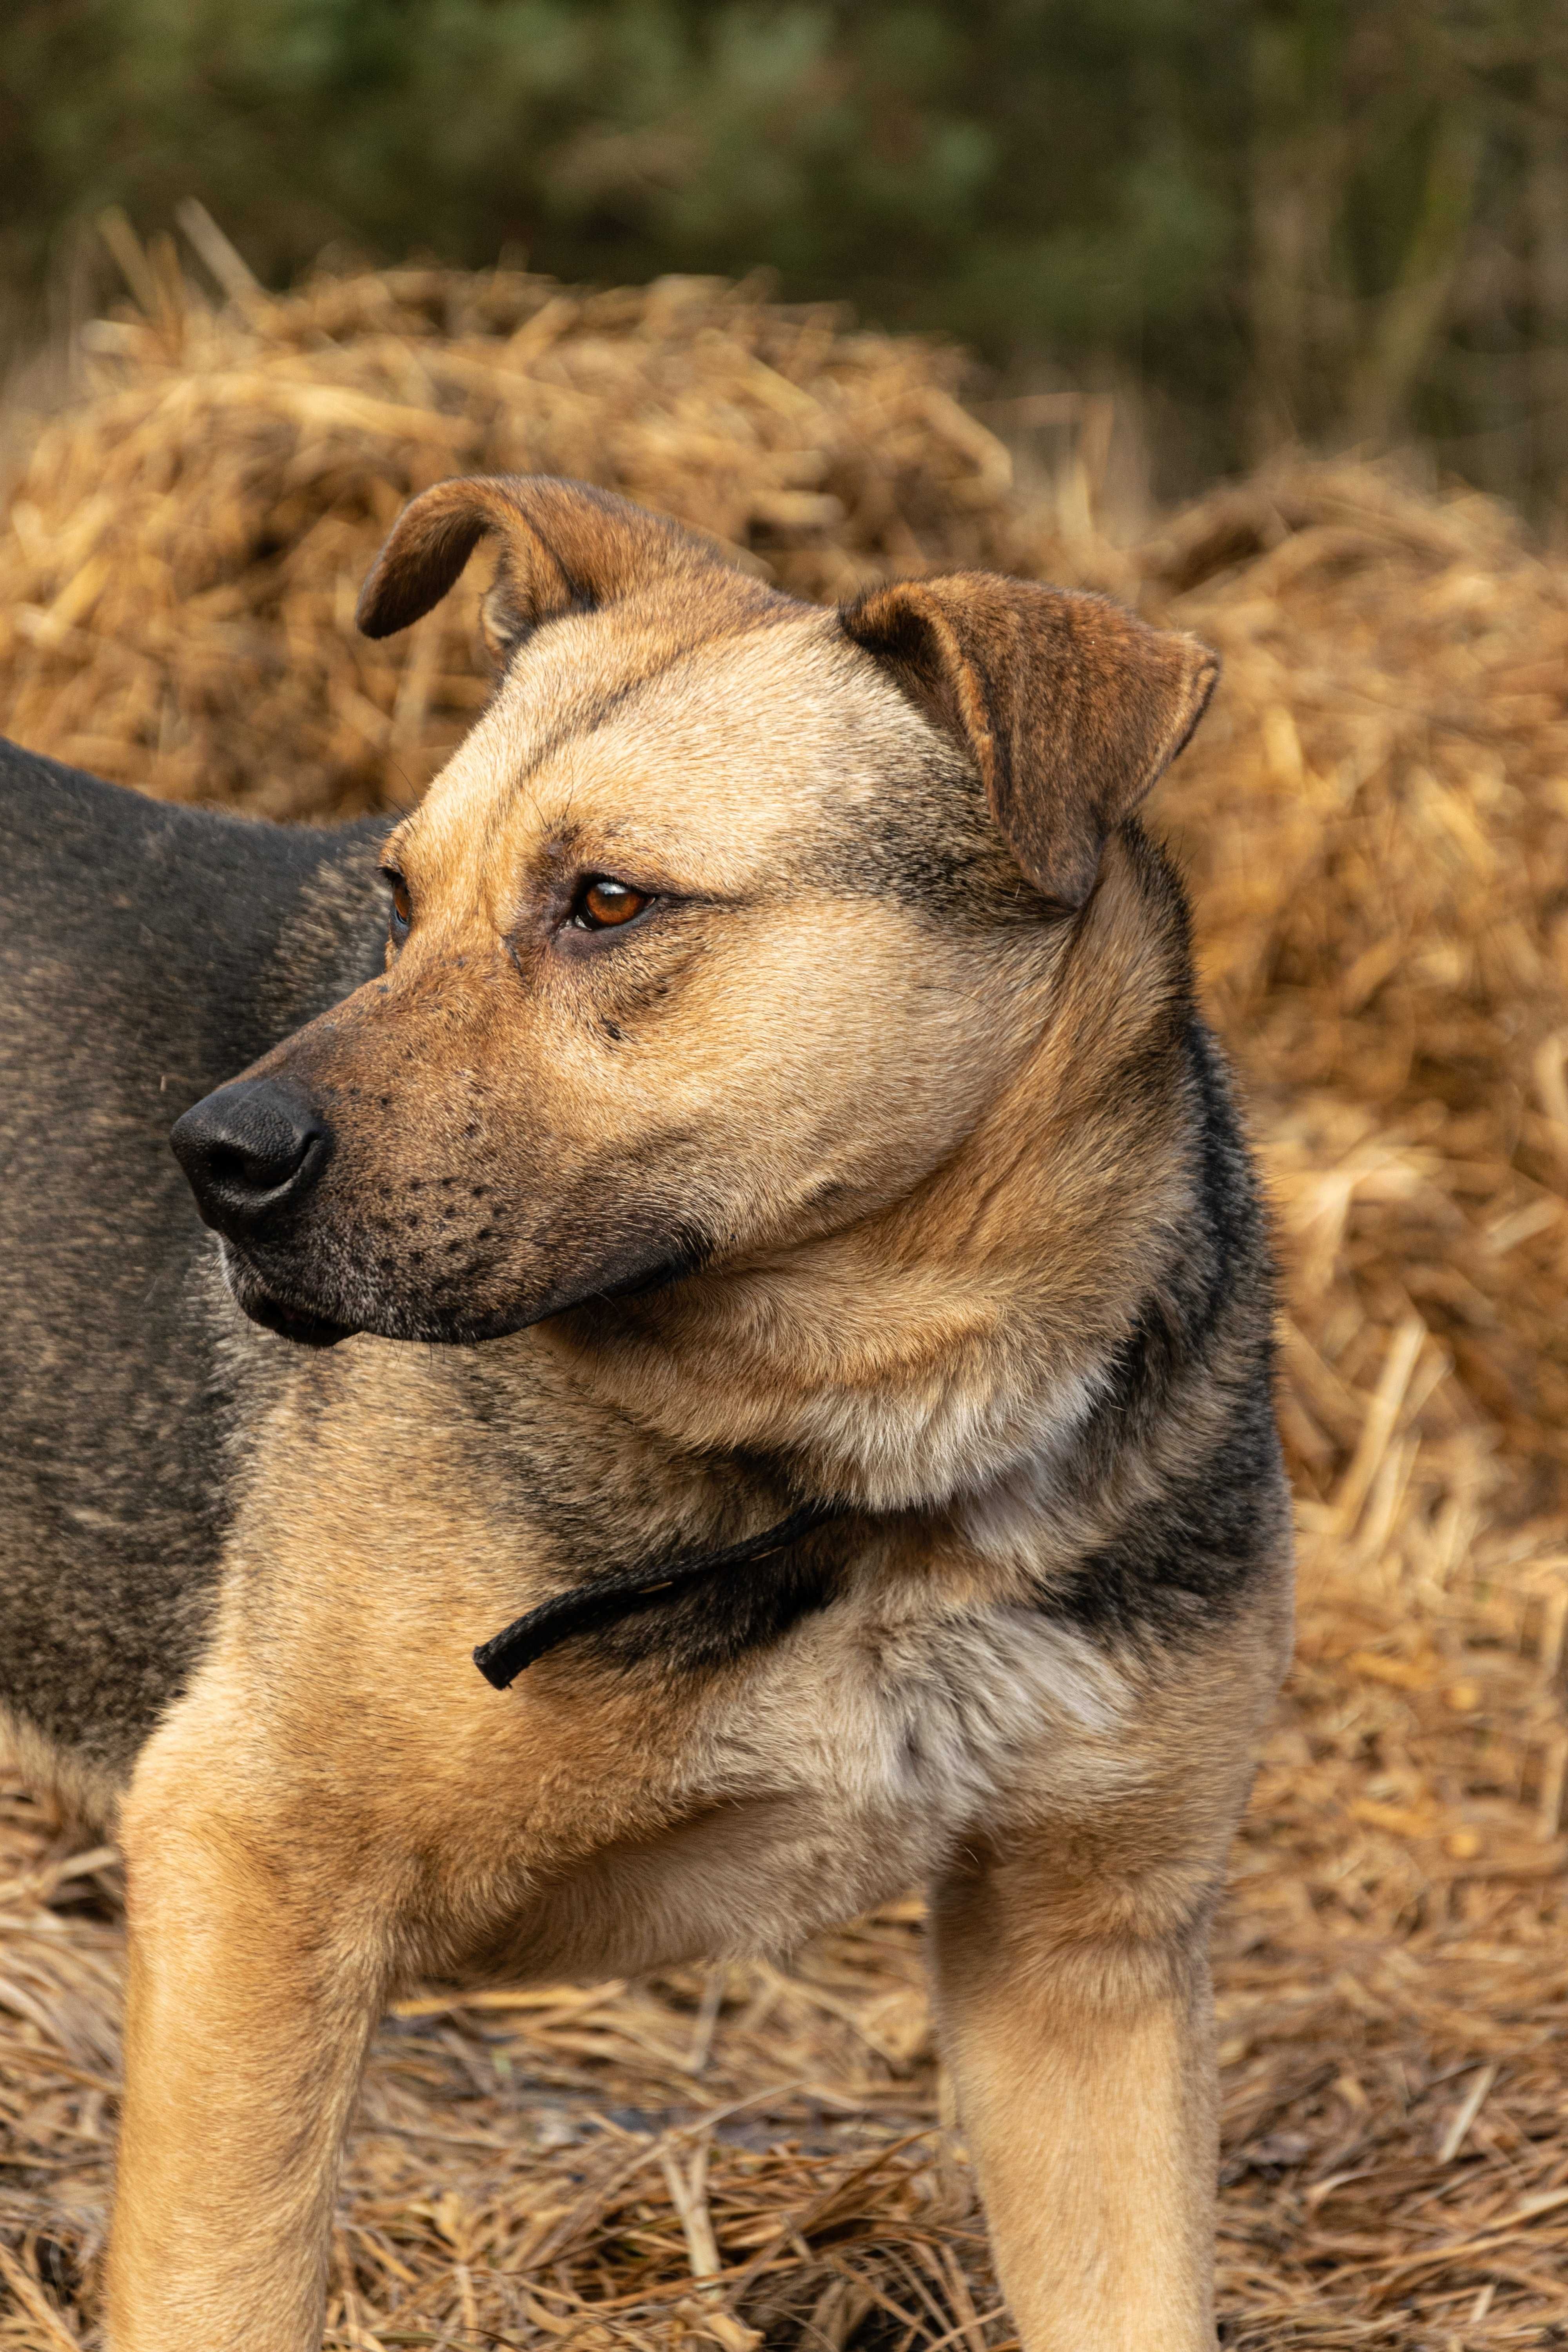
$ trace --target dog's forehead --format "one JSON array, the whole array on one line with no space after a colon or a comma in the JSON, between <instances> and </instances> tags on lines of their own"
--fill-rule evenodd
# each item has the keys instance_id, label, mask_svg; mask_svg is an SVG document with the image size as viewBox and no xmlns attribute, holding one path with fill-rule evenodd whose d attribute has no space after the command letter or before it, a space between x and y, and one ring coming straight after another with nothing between
<instances>
[{"instance_id":1,"label":"dog's forehead","mask_svg":"<svg viewBox=\"0 0 1568 2352\"><path fill-rule=\"evenodd\" d=\"M478 840L510 856L564 824L588 835L630 833L654 845L666 834L691 852L733 859L877 803L913 772L945 756L934 731L842 632L833 613L784 607L782 616L669 656L657 631L592 615L554 624L513 667L491 705L429 793L416 825L423 858L468 863Z\"/></svg>"}]
</instances>

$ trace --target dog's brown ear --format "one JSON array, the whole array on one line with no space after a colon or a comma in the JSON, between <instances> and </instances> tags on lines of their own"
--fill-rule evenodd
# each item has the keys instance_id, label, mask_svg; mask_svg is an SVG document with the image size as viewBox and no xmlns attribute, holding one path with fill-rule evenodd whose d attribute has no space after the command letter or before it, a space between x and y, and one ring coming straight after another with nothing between
<instances>
[{"instance_id":1,"label":"dog's brown ear","mask_svg":"<svg viewBox=\"0 0 1568 2352\"><path fill-rule=\"evenodd\" d=\"M655 572L676 574L720 569L716 555L678 526L594 486L542 477L468 477L441 483L415 498L398 519L365 581L356 612L357 626L373 639L390 635L419 619L453 586L480 538L493 533L501 542L500 564L484 604L484 628L492 654L500 659L542 622L619 601Z\"/></svg>"},{"instance_id":2,"label":"dog's brown ear","mask_svg":"<svg viewBox=\"0 0 1568 2352\"><path fill-rule=\"evenodd\" d=\"M977 764L994 815L1023 870L1045 898L1067 909L1082 906L1093 886L1106 836L1136 806L1188 740L1201 717L1217 676L1217 658L1194 638L1152 629L1104 599L977 572L891 584L863 595L841 613L847 635L872 654L918 709L957 740Z\"/></svg>"}]
</instances>

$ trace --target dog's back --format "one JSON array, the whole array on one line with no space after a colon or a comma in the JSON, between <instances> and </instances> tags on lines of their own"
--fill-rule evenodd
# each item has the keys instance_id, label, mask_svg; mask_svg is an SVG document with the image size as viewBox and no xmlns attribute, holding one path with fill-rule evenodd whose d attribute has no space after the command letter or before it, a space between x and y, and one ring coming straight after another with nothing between
<instances>
[{"instance_id":1,"label":"dog's back","mask_svg":"<svg viewBox=\"0 0 1568 2352\"><path fill-rule=\"evenodd\" d=\"M379 822L328 832L289 830L154 803L0 741L0 1709L80 1792L120 1772L187 1672L205 1617L233 1471L228 1401L258 1344L206 1270L210 1245L166 1138L187 1106L366 977L378 961L384 924L374 865Z\"/></svg>"}]
</instances>

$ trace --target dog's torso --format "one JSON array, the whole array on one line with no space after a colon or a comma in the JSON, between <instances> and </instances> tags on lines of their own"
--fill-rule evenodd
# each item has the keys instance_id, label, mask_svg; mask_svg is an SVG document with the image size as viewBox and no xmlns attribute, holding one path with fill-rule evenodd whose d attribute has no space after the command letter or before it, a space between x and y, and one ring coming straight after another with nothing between
<instances>
[{"instance_id":1,"label":"dog's torso","mask_svg":"<svg viewBox=\"0 0 1568 2352\"><path fill-rule=\"evenodd\" d=\"M0 750L0 1706L33 1747L44 1742L79 1797L121 1783L150 1728L188 1677L204 1639L243 1453L239 1422L287 1370L288 1355L236 1316L166 1137L173 1118L226 1076L362 982L379 961L378 822L329 833L283 829L156 803L3 743Z\"/></svg>"}]
</instances>

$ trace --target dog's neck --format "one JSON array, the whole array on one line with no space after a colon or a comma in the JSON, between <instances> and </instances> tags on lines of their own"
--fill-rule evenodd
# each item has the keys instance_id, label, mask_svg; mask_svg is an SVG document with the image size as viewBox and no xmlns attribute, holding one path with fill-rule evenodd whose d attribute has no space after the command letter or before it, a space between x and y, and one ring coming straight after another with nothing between
<instances>
[{"instance_id":1,"label":"dog's neck","mask_svg":"<svg viewBox=\"0 0 1568 2352\"><path fill-rule=\"evenodd\" d=\"M618 1414L700 1457L748 1455L778 1465L802 1498L832 1498L870 1511L931 1509L976 1492L1069 1440L1092 1409L1106 1368L1179 1239L1194 1186L1189 1110L1165 1040L1190 1014L1191 977L1179 901L1151 892L1135 862L1117 850L1056 971L1044 1026L1013 1077L948 1162L896 1205L844 1232L693 1277L668 1292L560 1318L548 1343L567 1354L574 1379Z\"/></svg>"}]
</instances>

